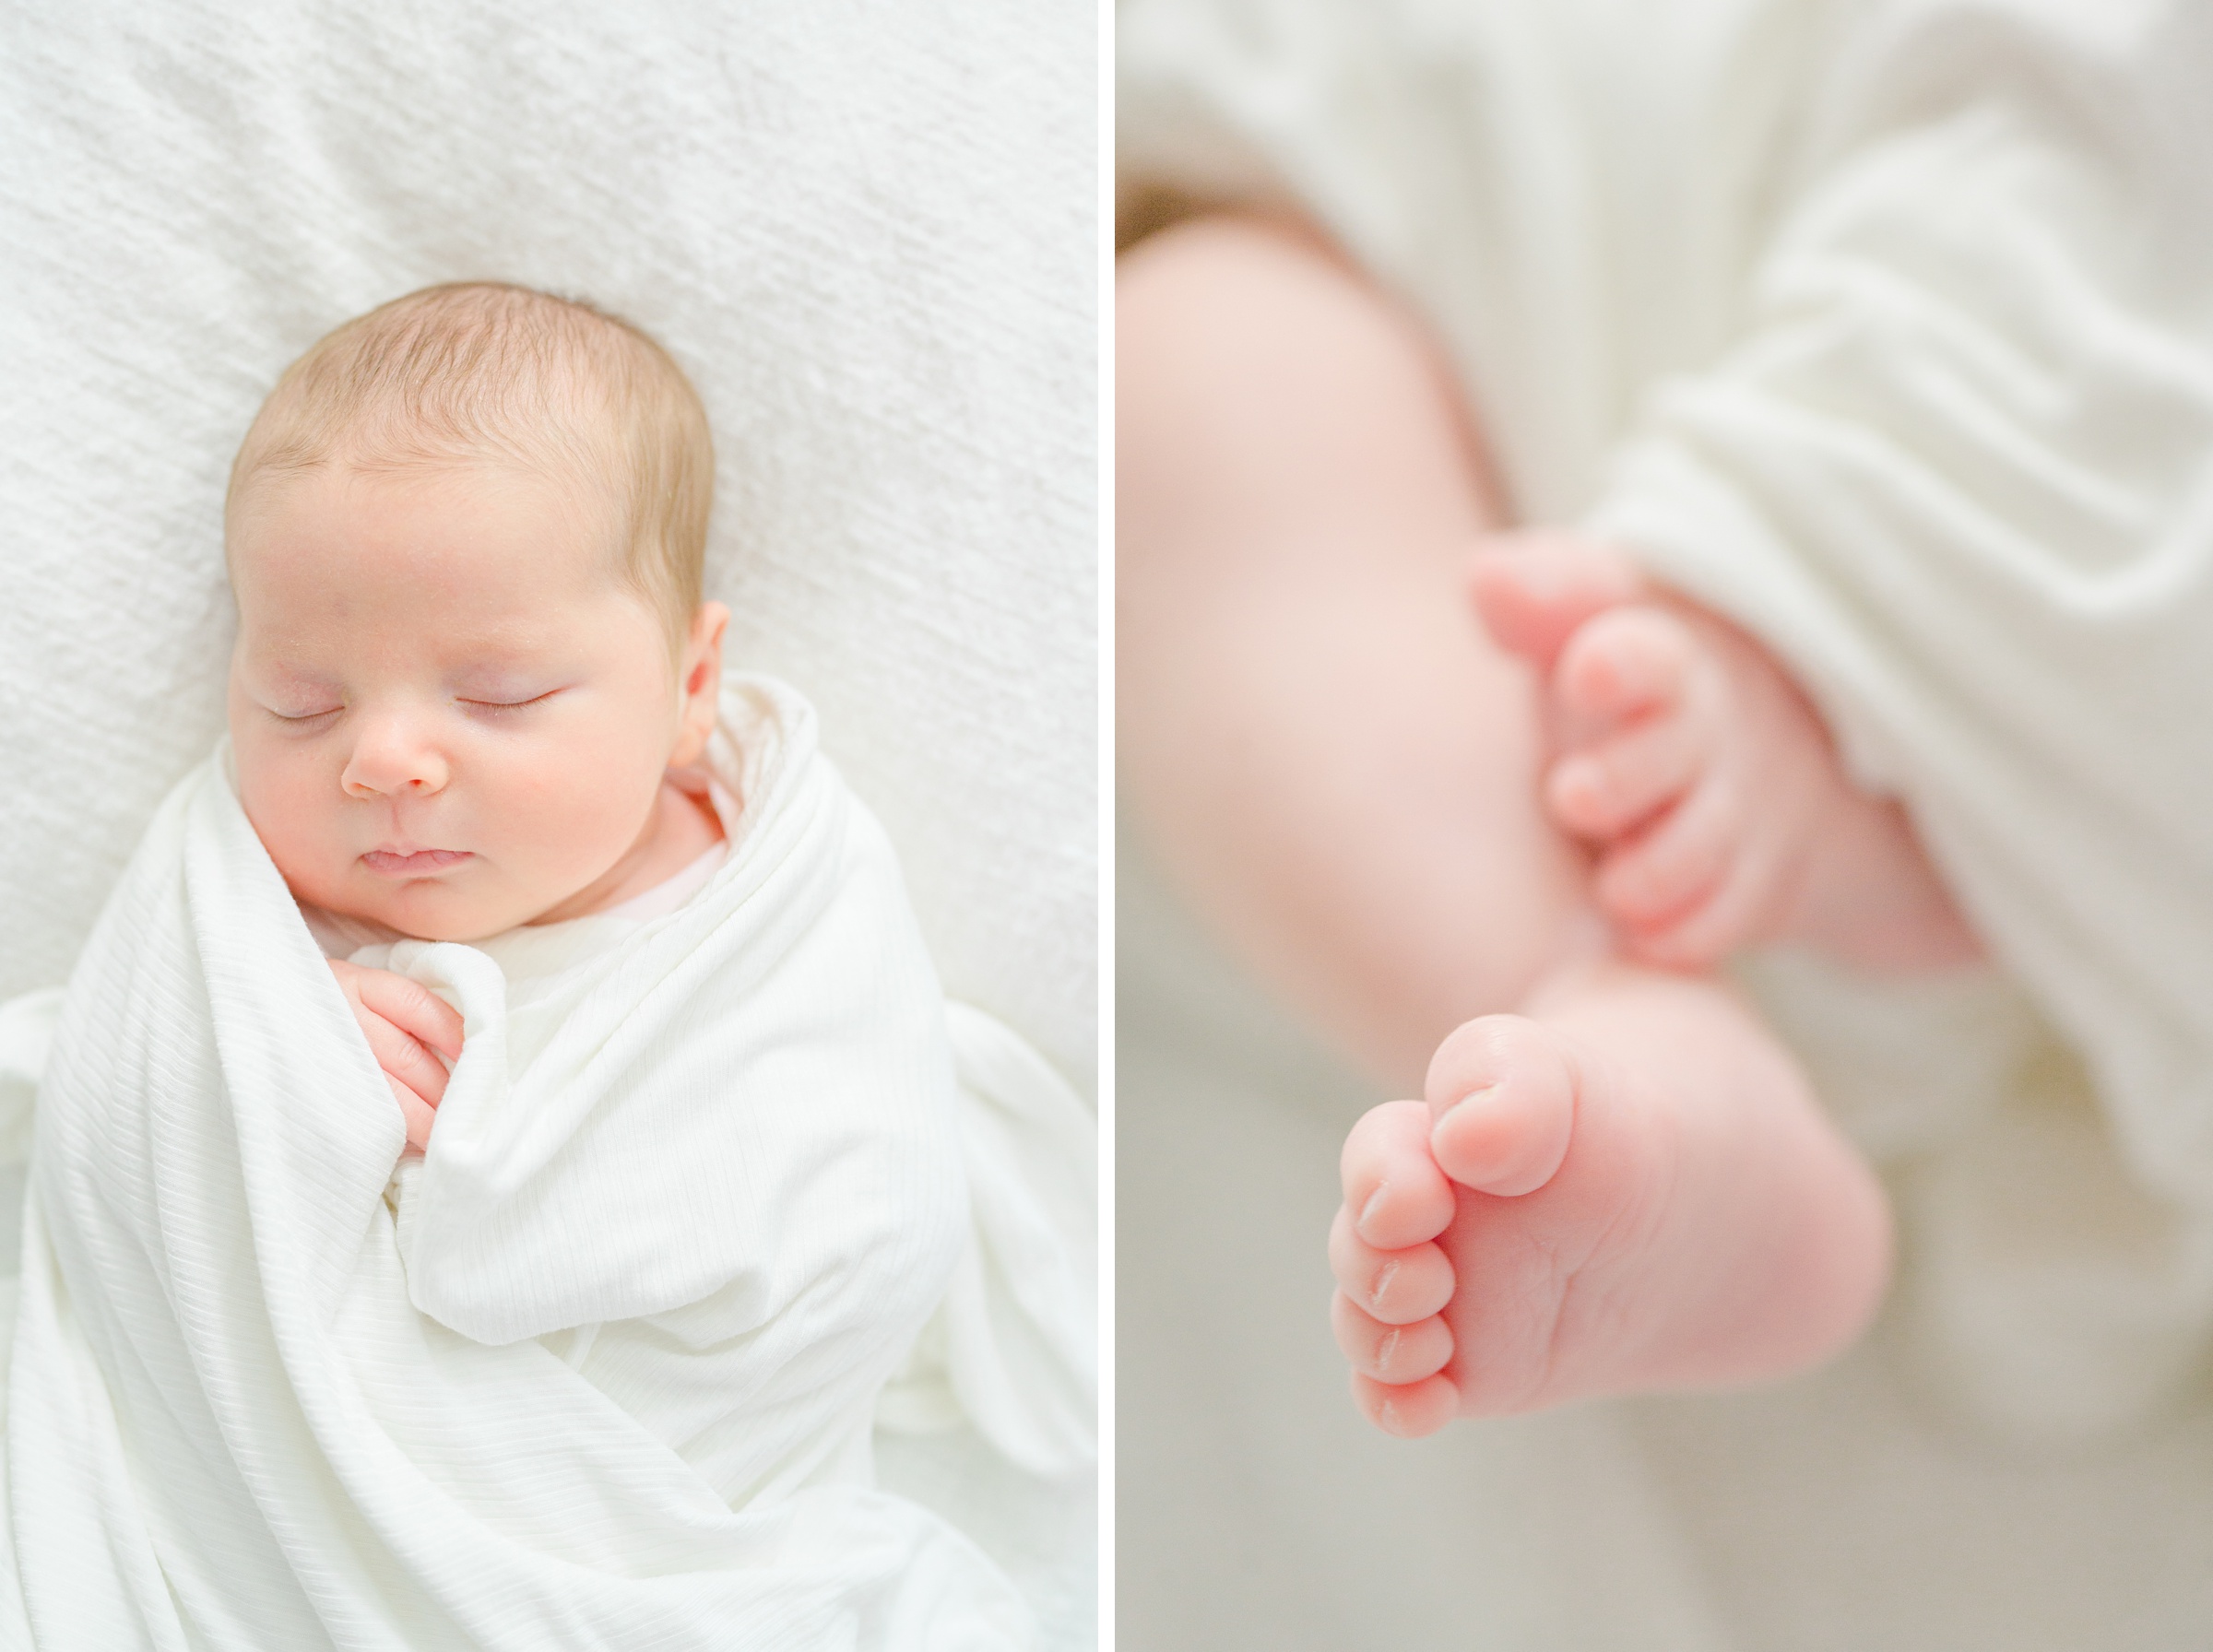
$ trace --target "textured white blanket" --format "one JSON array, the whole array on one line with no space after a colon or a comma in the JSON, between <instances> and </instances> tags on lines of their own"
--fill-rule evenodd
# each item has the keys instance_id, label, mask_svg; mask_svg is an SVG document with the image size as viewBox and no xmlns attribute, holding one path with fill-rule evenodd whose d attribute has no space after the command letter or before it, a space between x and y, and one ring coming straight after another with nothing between
<instances>
[{"instance_id":1,"label":"textured white blanket","mask_svg":"<svg viewBox=\"0 0 2213 1652\"><path fill-rule=\"evenodd\" d=\"M805 702L765 678L730 682L712 761L742 808L723 867L684 908L643 925L592 917L471 946L409 942L356 956L410 973L451 996L467 1030L426 1157L399 1170L400 1118L319 951L237 803L219 750L169 797L101 918L73 979L40 1094L6 1413L0 1642L64 1648L153 1646L992 1648L1024 1644L1025 1610L993 1565L931 1514L871 1489L868 1453L879 1389L935 1312L944 1385L972 1402L982 1431L1042 1467L1081 1460L1088 1385L1083 1242L1091 1216L1066 1190L1089 1182L1080 1103L1009 1034L964 1010L955 1018L970 1093L957 1102L944 1002L882 832L817 751ZM980 1233L965 1217L963 1157L977 1167Z\"/></svg>"}]
</instances>

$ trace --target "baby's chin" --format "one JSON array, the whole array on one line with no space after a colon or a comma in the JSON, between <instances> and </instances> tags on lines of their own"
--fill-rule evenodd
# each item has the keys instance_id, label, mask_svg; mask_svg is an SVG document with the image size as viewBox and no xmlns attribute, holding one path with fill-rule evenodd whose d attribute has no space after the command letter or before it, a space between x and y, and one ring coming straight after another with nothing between
<instances>
[{"instance_id":1,"label":"baby's chin","mask_svg":"<svg viewBox=\"0 0 2213 1652\"><path fill-rule=\"evenodd\" d=\"M331 889L325 899L292 881L297 896L336 915L363 921L408 938L428 941L475 942L518 927L558 903L561 894L513 890L485 891L456 887L444 879L426 879L395 887L361 889L349 880Z\"/></svg>"}]
</instances>

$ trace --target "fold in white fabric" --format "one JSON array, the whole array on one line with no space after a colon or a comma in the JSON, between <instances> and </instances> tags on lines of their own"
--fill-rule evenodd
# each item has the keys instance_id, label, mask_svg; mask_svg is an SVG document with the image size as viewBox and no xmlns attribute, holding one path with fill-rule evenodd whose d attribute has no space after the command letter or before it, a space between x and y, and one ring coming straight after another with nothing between
<instances>
[{"instance_id":1,"label":"fold in white fabric","mask_svg":"<svg viewBox=\"0 0 2213 1652\"><path fill-rule=\"evenodd\" d=\"M1453 355L1522 516L1585 525L1761 637L1818 701L1860 779L1906 800L1947 879L2040 1015L2080 1056L2103 1116L2032 1173L1984 1127L2034 1089L1998 1066L1995 1090L1935 1131L1980 1202L2080 1213L2073 1189L2117 1152L2139 1195L2127 1232L2089 1216L2038 1223L2030 1256L2014 1235L1930 1250L1961 1257L1947 1316L2009 1323L2024 1366L2087 1307L2058 1234L2112 1252L2183 1343L2213 1328L2213 769L2202 750L2213 702L2213 12L2174 0L2068 7L2028 0L1686 0L1679 5L1497 0L1130 0L1120 28L1124 170L1216 196L1296 199L1423 313ZM1979 1296L2004 1253L2050 1281L1994 1311ZM2009 1059L2038 1064L2033 1035Z\"/></svg>"},{"instance_id":2,"label":"fold in white fabric","mask_svg":"<svg viewBox=\"0 0 2213 1652\"><path fill-rule=\"evenodd\" d=\"M989 1399L1011 1367L1060 1382L1001 1424L1034 1458L1079 1452L1062 1398L1085 1351L1043 1302L1039 1331L991 1356L957 1280L999 1255L969 1227L946 1009L882 833L817 749L806 703L769 678L732 677L710 761L743 806L724 863L692 902L647 923L590 918L471 946L402 941L375 960L429 983L461 1009L467 1033L426 1156L396 1173L404 1134L387 1090L299 913L238 805L220 750L168 798L101 918L73 978L37 1097L19 1310L7 1378L0 1641L53 1648L149 1646L1002 1648L1025 1644L1025 1611L992 1564L935 1516L871 1488L868 1441L880 1387L942 1303L954 1386ZM1046 1067L994 1027L1014 1115L1083 1111ZM1057 1253L1017 1269L1016 1297L1079 1270ZM986 1179L979 1209L1013 1200Z\"/></svg>"},{"instance_id":3,"label":"fold in white fabric","mask_svg":"<svg viewBox=\"0 0 2213 1652\"><path fill-rule=\"evenodd\" d=\"M1003 1025L974 1008L953 1002L947 1016L961 1097L959 1120L970 1194L971 1233L937 1313L879 1404L879 1423L904 1432L927 1432L967 1422L1009 1461L1035 1476L1059 1481L1094 1466L1096 1458L1096 1164L1095 1120L1076 1094L1035 1051Z\"/></svg>"}]
</instances>

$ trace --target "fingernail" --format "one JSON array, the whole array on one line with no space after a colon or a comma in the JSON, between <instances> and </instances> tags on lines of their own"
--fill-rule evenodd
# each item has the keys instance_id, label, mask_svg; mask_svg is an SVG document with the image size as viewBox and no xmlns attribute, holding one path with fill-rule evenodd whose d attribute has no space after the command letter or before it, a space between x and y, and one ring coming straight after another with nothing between
<instances>
[{"instance_id":1,"label":"fingernail","mask_svg":"<svg viewBox=\"0 0 2213 1652\"><path fill-rule=\"evenodd\" d=\"M1387 1334L1378 1347L1375 1356L1375 1364L1378 1376L1382 1377L1389 1372L1391 1361L1402 1337L1402 1328L1393 1327Z\"/></svg>"}]
</instances>

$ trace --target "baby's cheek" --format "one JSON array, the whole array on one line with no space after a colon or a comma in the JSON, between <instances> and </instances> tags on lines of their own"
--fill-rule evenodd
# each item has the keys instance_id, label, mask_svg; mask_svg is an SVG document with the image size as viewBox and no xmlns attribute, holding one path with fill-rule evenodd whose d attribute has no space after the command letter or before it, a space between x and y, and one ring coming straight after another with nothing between
<instances>
[{"instance_id":1,"label":"baby's cheek","mask_svg":"<svg viewBox=\"0 0 2213 1652\"><path fill-rule=\"evenodd\" d=\"M291 752L273 753L242 745L236 749L241 800L248 818L278 870L295 891L311 899L327 896L336 875L337 833L333 812L320 800L309 766Z\"/></svg>"},{"instance_id":2,"label":"baby's cheek","mask_svg":"<svg viewBox=\"0 0 2213 1652\"><path fill-rule=\"evenodd\" d=\"M526 859L542 867L549 878L581 884L599 876L629 849L644 827L660 783L660 769L642 762L637 746L579 741L538 748L512 777L510 819L515 838Z\"/></svg>"}]
</instances>

